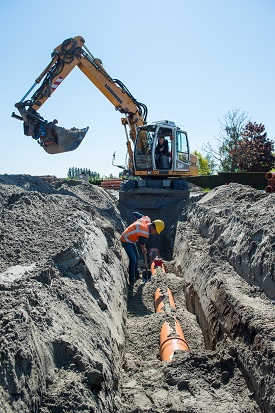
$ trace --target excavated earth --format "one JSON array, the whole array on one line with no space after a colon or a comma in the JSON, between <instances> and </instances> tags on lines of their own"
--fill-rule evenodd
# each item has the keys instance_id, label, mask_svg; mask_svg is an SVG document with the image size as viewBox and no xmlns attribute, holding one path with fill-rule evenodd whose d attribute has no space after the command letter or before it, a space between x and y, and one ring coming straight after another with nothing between
<instances>
[{"instance_id":1,"label":"excavated earth","mask_svg":"<svg viewBox=\"0 0 275 413\"><path fill-rule=\"evenodd\" d=\"M0 413L118 412L123 413L192 413L201 412L228 413L275 412L275 372L274 365L275 345L274 316L275 278L274 194L265 194L250 187L234 184L219 187L205 195L194 187L189 200L181 200L160 209L143 209L140 200L135 208L128 209L118 201L117 193L84 182L23 175L0 175L1 218L0 229ZM118 239L124 228L134 220L134 210L165 221L165 230L158 236L151 236L146 248L158 247L164 261L165 273L159 269L147 282L138 280L132 289L128 286L127 273L128 259ZM165 321L177 319L191 351L176 350L170 361L162 361L160 355L160 331ZM154 295L158 287L164 294L164 312L155 312ZM140 267L143 274L150 275L140 254ZM171 290L175 305L171 307L167 289Z\"/></svg>"}]
</instances>

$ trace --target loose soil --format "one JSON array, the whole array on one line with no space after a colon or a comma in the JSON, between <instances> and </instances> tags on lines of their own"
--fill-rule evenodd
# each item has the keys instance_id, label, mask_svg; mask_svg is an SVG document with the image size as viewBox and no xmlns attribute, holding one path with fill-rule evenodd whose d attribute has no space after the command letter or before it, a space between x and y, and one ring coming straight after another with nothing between
<instances>
[{"instance_id":1,"label":"loose soil","mask_svg":"<svg viewBox=\"0 0 275 413\"><path fill-rule=\"evenodd\" d=\"M21 175L0 175L1 220L0 225L0 328L0 413L35 413L92 412L147 413L205 412L226 413L275 412L274 374L275 336L274 326L275 270L274 204L275 194L265 194L250 187L234 184L219 187L207 194L194 187L189 198L160 209L143 209L140 203L130 210L120 203L116 191L108 191L85 182ZM119 240L121 231L134 220L134 210L165 221L165 230L158 236L151 236L146 249L159 248L164 263L165 273L159 269L148 281L138 280L132 289L128 284L128 260ZM176 321L181 326L190 351L176 350L169 361L162 361L160 354L160 332L164 323ZM164 312L156 312L154 296L158 287L163 294ZM140 253L140 270L146 275L145 263ZM171 291L175 305L171 306L167 288Z\"/></svg>"}]
</instances>

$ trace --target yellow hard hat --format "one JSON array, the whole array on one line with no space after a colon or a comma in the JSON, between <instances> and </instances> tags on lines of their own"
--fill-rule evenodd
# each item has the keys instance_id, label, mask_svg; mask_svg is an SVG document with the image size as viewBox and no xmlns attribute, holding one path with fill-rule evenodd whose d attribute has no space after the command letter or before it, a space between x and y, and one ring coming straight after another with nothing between
<instances>
[{"instance_id":1,"label":"yellow hard hat","mask_svg":"<svg viewBox=\"0 0 275 413\"><path fill-rule=\"evenodd\" d=\"M165 226L164 222L161 220L154 220L153 223L155 227L158 234L159 234L164 230Z\"/></svg>"}]
</instances>

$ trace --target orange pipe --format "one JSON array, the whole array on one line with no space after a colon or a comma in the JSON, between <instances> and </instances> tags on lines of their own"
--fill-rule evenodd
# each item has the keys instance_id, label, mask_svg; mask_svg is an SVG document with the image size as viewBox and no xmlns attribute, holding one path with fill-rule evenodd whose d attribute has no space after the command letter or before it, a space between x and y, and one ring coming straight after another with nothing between
<instances>
[{"instance_id":1,"label":"orange pipe","mask_svg":"<svg viewBox=\"0 0 275 413\"><path fill-rule=\"evenodd\" d=\"M273 190L272 186L269 185L265 187L265 192L269 193L273 192Z\"/></svg>"},{"instance_id":2,"label":"orange pipe","mask_svg":"<svg viewBox=\"0 0 275 413\"><path fill-rule=\"evenodd\" d=\"M161 267L162 271L165 272L165 269L163 265L163 261L161 257L160 259L160 250L159 252L158 248L151 248L149 251L149 256L151 267L151 275L153 275L156 273L156 269L157 267Z\"/></svg>"},{"instance_id":3,"label":"orange pipe","mask_svg":"<svg viewBox=\"0 0 275 413\"><path fill-rule=\"evenodd\" d=\"M170 305L174 308L176 308L174 300L172 294L171 290L168 288L167 289L168 294Z\"/></svg>"},{"instance_id":4,"label":"orange pipe","mask_svg":"<svg viewBox=\"0 0 275 413\"><path fill-rule=\"evenodd\" d=\"M157 289L155 292L154 298L155 302L155 312L163 312L164 302L165 297L162 293L159 287ZM174 308L176 308L174 300L172 294L171 290L168 288L167 287L167 291L170 305Z\"/></svg>"},{"instance_id":5,"label":"orange pipe","mask_svg":"<svg viewBox=\"0 0 275 413\"><path fill-rule=\"evenodd\" d=\"M161 259L158 258L157 260L155 259L151 264L151 275L155 275L157 268L159 268L160 267L163 273L164 272L165 274L165 269Z\"/></svg>"},{"instance_id":6,"label":"orange pipe","mask_svg":"<svg viewBox=\"0 0 275 413\"><path fill-rule=\"evenodd\" d=\"M160 350L159 348L160 356L162 361L171 361L175 351L178 350L186 351L190 351L189 347L186 341L182 330L177 320L175 318L175 326L171 325L168 321L163 324L160 334Z\"/></svg>"},{"instance_id":7,"label":"orange pipe","mask_svg":"<svg viewBox=\"0 0 275 413\"><path fill-rule=\"evenodd\" d=\"M163 304L164 297L161 292L160 289L161 288L157 288L154 295L155 307L155 312L163 312L164 302Z\"/></svg>"},{"instance_id":8,"label":"orange pipe","mask_svg":"<svg viewBox=\"0 0 275 413\"><path fill-rule=\"evenodd\" d=\"M268 180L273 178L274 176L275 178L275 173L269 172L268 171L265 175L265 178Z\"/></svg>"},{"instance_id":9,"label":"orange pipe","mask_svg":"<svg viewBox=\"0 0 275 413\"><path fill-rule=\"evenodd\" d=\"M116 179L118 180L113 180L109 179L111 180L103 180L101 183L101 187L108 188L113 188L111 187L119 188L122 181L123 180Z\"/></svg>"}]
</instances>

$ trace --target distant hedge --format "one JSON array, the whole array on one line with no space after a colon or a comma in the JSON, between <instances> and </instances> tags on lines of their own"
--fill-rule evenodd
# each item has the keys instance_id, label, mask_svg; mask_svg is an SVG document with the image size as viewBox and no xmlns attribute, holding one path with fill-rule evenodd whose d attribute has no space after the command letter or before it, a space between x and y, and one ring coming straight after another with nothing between
<instances>
[{"instance_id":1,"label":"distant hedge","mask_svg":"<svg viewBox=\"0 0 275 413\"><path fill-rule=\"evenodd\" d=\"M186 177L187 181L196 185L202 188L208 188L212 189L216 187L221 185L225 185L231 183L237 183L250 186L256 189L264 190L267 185L267 180L265 177L266 172L258 172L252 173L254 172L226 173L222 172L215 175L206 175L195 177Z\"/></svg>"}]
</instances>

